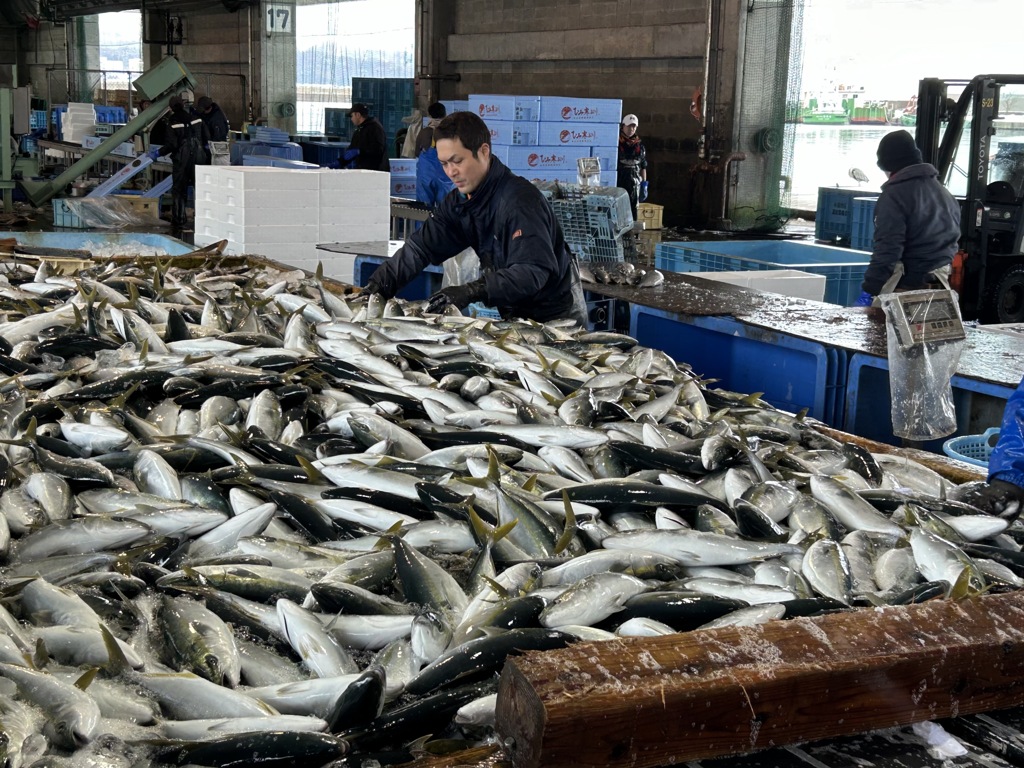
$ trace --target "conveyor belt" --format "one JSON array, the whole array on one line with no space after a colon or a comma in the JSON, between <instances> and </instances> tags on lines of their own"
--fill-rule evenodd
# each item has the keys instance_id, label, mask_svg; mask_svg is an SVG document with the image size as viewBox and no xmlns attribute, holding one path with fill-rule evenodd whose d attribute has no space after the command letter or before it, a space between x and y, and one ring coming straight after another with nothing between
<instances>
[{"instance_id":1,"label":"conveyor belt","mask_svg":"<svg viewBox=\"0 0 1024 768\"><path fill-rule=\"evenodd\" d=\"M881 309L845 307L762 292L681 273L665 273L664 284L651 288L587 283L584 287L595 294L683 316L718 316L729 317L754 327L777 332L858 353L887 358L885 319ZM1024 341L1003 333L995 333L979 328L969 328L957 373L968 378L1016 388L1024 374Z\"/></svg>"}]
</instances>

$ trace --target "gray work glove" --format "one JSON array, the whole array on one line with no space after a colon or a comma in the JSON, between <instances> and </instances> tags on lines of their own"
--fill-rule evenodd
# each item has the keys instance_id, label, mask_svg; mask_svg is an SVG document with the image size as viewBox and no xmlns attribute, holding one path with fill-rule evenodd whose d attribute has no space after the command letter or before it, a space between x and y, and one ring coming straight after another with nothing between
<instances>
[{"instance_id":1,"label":"gray work glove","mask_svg":"<svg viewBox=\"0 0 1024 768\"><path fill-rule=\"evenodd\" d=\"M1020 514L1022 503L1024 499L1024 489L1012 483L996 479L988 483L979 483L968 491L959 499L963 502L974 506L984 512L1006 518L1015 518Z\"/></svg>"}]
</instances>

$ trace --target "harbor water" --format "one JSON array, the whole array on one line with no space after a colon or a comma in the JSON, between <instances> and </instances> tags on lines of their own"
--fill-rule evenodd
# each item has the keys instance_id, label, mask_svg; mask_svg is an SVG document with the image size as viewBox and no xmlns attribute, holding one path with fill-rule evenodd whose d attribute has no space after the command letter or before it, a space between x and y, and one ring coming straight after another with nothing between
<instances>
[{"instance_id":1,"label":"harbor water","mask_svg":"<svg viewBox=\"0 0 1024 768\"><path fill-rule=\"evenodd\" d=\"M794 153L790 207L797 210L816 210L819 187L857 187L858 183L850 176L850 169L855 167L864 172L870 181L860 184L867 195L878 192L886 177L876 164L876 150L881 137L895 130L909 130L912 134L915 129L889 125L828 125L794 124L786 126L795 130Z\"/></svg>"}]
</instances>

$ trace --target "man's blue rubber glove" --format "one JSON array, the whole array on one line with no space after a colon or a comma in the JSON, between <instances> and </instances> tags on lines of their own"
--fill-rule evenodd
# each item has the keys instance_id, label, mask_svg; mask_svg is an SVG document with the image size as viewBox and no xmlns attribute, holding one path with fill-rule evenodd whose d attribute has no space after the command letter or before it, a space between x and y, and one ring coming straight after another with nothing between
<instances>
[{"instance_id":1,"label":"man's blue rubber glove","mask_svg":"<svg viewBox=\"0 0 1024 768\"><path fill-rule=\"evenodd\" d=\"M648 197L648 181L642 181L640 185L639 200L641 202L645 202Z\"/></svg>"},{"instance_id":2,"label":"man's blue rubber glove","mask_svg":"<svg viewBox=\"0 0 1024 768\"><path fill-rule=\"evenodd\" d=\"M868 307L872 305L874 299L873 295L865 291L861 293L857 300L854 302L853 306L864 307Z\"/></svg>"},{"instance_id":3,"label":"man's blue rubber glove","mask_svg":"<svg viewBox=\"0 0 1024 768\"><path fill-rule=\"evenodd\" d=\"M343 168L350 168L354 166L354 163L360 152L360 149L348 149L343 152L341 166Z\"/></svg>"},{"instance_id":4,"label":"man's blue rubber glove","mask_svg":"<svg viewBox=\"0 0 1024 768\"><path fill-rule=\"evenodd\" d=\"M151 160L155 161L159 159L160 147L152 147L145 153Z\"/></svg>"}]
</instances>

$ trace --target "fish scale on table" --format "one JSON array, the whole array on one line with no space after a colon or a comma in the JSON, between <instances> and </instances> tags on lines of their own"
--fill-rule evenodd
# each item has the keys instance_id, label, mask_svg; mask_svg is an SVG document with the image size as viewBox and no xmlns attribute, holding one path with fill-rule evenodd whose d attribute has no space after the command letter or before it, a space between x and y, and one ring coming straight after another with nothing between
<instances>
[{"instance_id":1,"label":"fish scale on table","mask_svg":"<svg viewBox=\"0 0 1024 768\"><path fill-rule=\"evenodd\" d=\"M1024 531L1015 520L987 516L958 500L958 487L910 459L877 456L823 434L810 419L774 409L757 396L714 389L687 366L622 334L532 323L425 314L423 303L345 297L307 273L235 266L176 267L173 260L108 263L69 277L6 262L0 329L0 397L0 721L9 735L8 764L104 749L114 737L156 765L172 756L159 740L176 739L178 758L228 765L244 750L300 750L307 765L411 760L426 738L486 739L492 732L497 674L509 654L626 636L650 636L1021 586ZM126 722L115 736L103 710Z\"/></svg>"}]
</instances>

